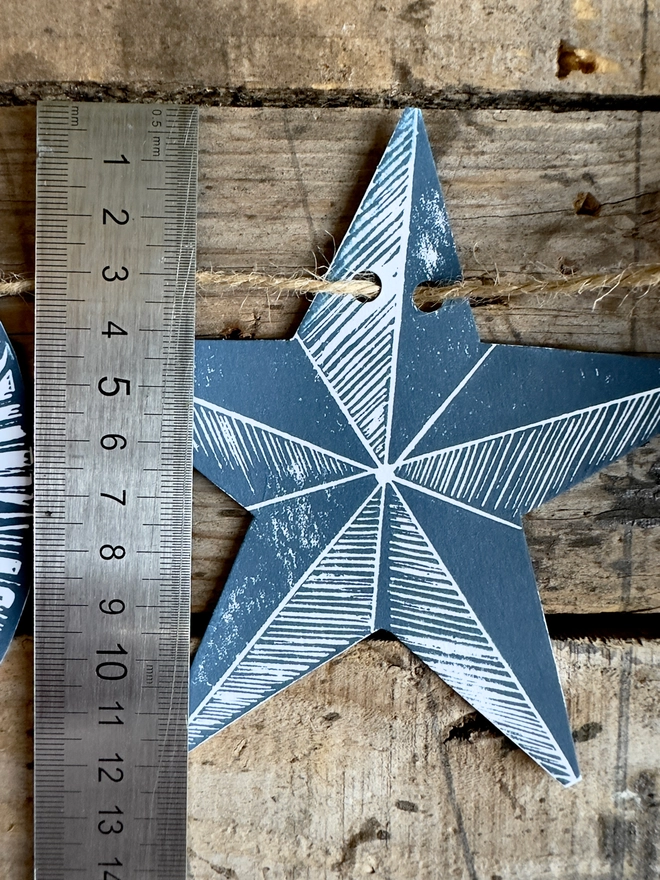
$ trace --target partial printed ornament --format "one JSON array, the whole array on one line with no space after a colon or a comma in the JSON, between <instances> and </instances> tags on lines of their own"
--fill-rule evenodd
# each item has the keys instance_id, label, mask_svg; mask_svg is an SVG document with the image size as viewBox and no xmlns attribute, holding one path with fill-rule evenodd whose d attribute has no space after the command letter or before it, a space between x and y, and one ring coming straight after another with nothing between
<instances>
[{"instance_id":1,"label":"partial printed ornament","mask_svg":"<svg viewBox=\"0 0 660 880\"><path fill-rule=\"evenodd\" d=\"M421 282L450 284L461 279L460 268L421 112L407 109L402 116L327 276L335 281L373 272L383 285L379 297L367 303L329 294L318 294L294 338L287 341L199 341L196 346L195 467L252 513L253 519L192 666L189 741L192 749L268 698L375 631L387 629L551 775L568 787L579 780L579 771L567 713L522 526L522 516L642 444L660 429L660 361L643 358L481 343L467 302L454 299L432 313L420 313L411 296Z\"/></svg>"},{"instance_id":2,"label":"partial printed ornament","mask_svg":"<svg viewBox=\"0 0 660 880\"><path fill-rule=\"evenodd\" d=\"M0 324L0 661L4 658L16 629L29 592L31 567L32 503L33 499L31 421L26 403L25 391L19 366L13 349L4 329Z\"/></svg>"}]
</instances>

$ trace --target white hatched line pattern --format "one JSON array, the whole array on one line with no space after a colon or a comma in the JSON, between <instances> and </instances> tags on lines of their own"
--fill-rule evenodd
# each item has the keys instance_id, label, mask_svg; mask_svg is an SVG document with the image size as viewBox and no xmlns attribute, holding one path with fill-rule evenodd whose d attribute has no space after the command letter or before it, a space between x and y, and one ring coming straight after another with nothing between
<instances>
[{"instance_id":1,"label":"white hatched line pattern","mask_svg":"<svg viewBox=\"0 0 660 880\"><path fill-rule=\"evenodd\" d=\"M378 571L382 509L381 500L382 488L377 488L295 586L190 717L189 738L191 748L249 709L370 633L376 582Z\"/></svg>"},{"instance_id":2,"label":"white hatched line pattern","mask_svg":"<svg viewBox=\"0 0 660 880\"><path fill-rule=\"evenodd\" d=\"M380 462L385 461L393 366L396 361L397 327L400 323L401 288L404 281L410 209L410 192L415 161L416 115L411 113L408 121L397 130L397 139L391 143L329 272L332 278L348 277L367 270L381 274L383 288L379 297L371 303L361 304L348 297L322 296L317 297L296 337L313 361L331 391Z\"/></svg>"},{"instance_id":3,"label":"white hatched line pattern","mask_svg":"<svg viewBox=\"0 0 660 880\"><path fill-rule=\"evenodd\" d=\"M449 496L440 493L416 483L408 481L400 477L396 477L393 481L399 485L411 488L421 493L429 496L458 508L468 511L482 517L499 523L515 530L522 531L522 525L518 523L497 516L481 508L470 505Z\"/></svg>"},{"instance_id":4,"label":"white hatched line pattern","mask_svg":"<svg viewBox=\"0 0 660 880\"><path fill-rule=\"evenodd\" d=\"M531 499L544 498L583 467L587 454L604 463L616 456L601 434L621 417L630 429L614 426L616 445L633 444L644 428L634 420L633 408L609 413L612 403L582 411L414 457L415 449L496 348L488 348L414 437L395 463L389 457L410 220L419 113L408 111L394 136L329 271L329 279L349 278L366 271L378 273L383 287L378 299L363 305L350 298L318 294L295 338L374 464L369 467L203 400L195 400L195 450L215 459L228 478L250 488L252 499L237 499L258 514L268 505L310 494L368 476L380 484L343 526L256 632L244 631L243 647L216 682L209 679L215 670L197 676L210 689L191 714L189 733L192 748L247 711L372 632L378 618L377 605L390 608L390 628L440 676L565 786L578 779L553 735L447 569L402 496L404 485L521 531L514 515ZM202 649L209 654L219 630ZM600 446L589 440L590 432L598 435Z\"/></svg>"},{"instance_id":5,"label":"white hatched line pattern","mask_svg":"<svg viewBox=\"0 0 660 880\"><path fill-rule=\"evenodd\" d=\"M410 190L415 164L418 114L412 112L403 117L374 175L356 215L332 264L330 271L334 279L387 266L393 259L405 259L405 246L409 233Z\"/></svg>"},{"instance_id":6,"label":"white hatched line pattern","mask_svg":"<svg viewBox=\"0 0 660 880\"><path fill-rule=\"evenodd\" d=\"M585 468L591 473L648 440L660 427L660 387L640 393L413 458L397 467L397 473L404 479L468 504L515 517L534 508L574 484Z\"/></svg>"},{"instance_id":7,"label":"white hatched line pattern","mask_svg":"<svg viewBox=\"0 0 660 880\"><path fill-rule=\"evenodd\" d=\"M0 509L0 617L0 661L8 647L25 601L28 587L24 565L26 555L26 542L31 534L33 489L31 442L25 430L24 391L18 366L9 343L5 342L0 359ZM5 335L0 328L0 335Z\"/></svg>"},{"instance_id":8,"label":"white hatched line pattern","mask_svg":"<svg viewBox=\"0 0 660 880\"><path fill-rule=\"evenodd\" d=\"M380 461L384 461L388 401L390 384L395 322L397 318L397 290L390 287L389 292L383 290L379 298L372 304L364 304L351 315L343 315L340 322L318 320L315 324L315 335L307 334L305 340L300 340L319 370L334 397L340 399L353 421L355 426Z\"/></svg>"},{"instance_id":9,"label":"white hatched line pattern","mask_svg":"<svg viewBox=\"0 0 660 880\"><path fill-rule=\"evenodd\" d=\"M197 451L215 460L222 471L239 470L251 491L255 491L252 481L255 474L268 472L269 497L276 498L286 495L297 494L302 490L329 483L336 484L350 478L365 475L369 470L356 462L228 411L196 398L195 402L194 443Z\"/></svg>"},{"instance_id":10,"label":"white hatched line pattern","mask_svg":"<svg viewBox=\"0 0 660 880\"><path fill-rule=\"evenodd\" d=\"M565 785L573 784L578 780L547 726L476 616L458 586L405 502L398 493L390 503L388 513L391 530L390 545L388 551L391 631L468 702L489 719L545 769Z\"/></svg>"}]
</instances>

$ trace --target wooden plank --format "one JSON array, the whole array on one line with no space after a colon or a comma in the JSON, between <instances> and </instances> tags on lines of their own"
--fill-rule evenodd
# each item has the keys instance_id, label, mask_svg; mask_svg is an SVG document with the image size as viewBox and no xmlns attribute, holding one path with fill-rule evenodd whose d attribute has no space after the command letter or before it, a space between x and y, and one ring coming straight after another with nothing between
<instances>
[{"instance_id":1,"label":"wooden plank","mask_svg":"<svg viewBox=\"0 0 660 880\"><path fill-rule=\"evenodd\" d=\"M0 267L3 272L34 273L34 228L36 165L36 111L32 108L3 108L0 115L0 228L2 232L0 239Z\"/></svg>"},{"instance_id":2,"label":"wooden plank","mask_svg":"<svg viewBox=\"0 0 660 880\"><path fill-rule=\"evenodd\" d=\"M636 179L655 177L660 149L657 139L639 128L639 115L632 113L534 113L518 111L427 111L425 115L464 269L469 272L503 274L557 269L559 265L580 271L657 256L657 225L640 223ZM230 110L217 108L201 111L199 264L219 267L272 266L285 270L301 267L312 268L332 256L334 242L341 240L400 113L386 110ZM576 215L572 204L579 192L589 190L604 204L597 217ZM648 199L658 207L658 193Z\"/></svg>"},{"instance_id":3,"label":"wooden plank","mask_svg":"<svg viewBox=\"0 0 660 880\"><path fill-rule=\"evenodd\" d=\"M660 731L656 713L660 692L660 646L658 642L569 640L554 643L584 780L567 792L497 733L399 643L374 640L362 643L268 701L190 754L189 864L191 880L255 877L270 880L350 878L371 874L408 880L502 878L509 880L558 877L650 879L657 876L657 786L660 775ZM31 875L31 639L23 637L15 641L0 671L0 846L5 880L27 880Z\"/></svg>"},{"instance_id":4,"label":"wooden plank","mask_svg":"<svg viewBox=\"0 0 660 880\"><path fill-rule=\"evenodd\" d=\"M660 149L656 115L625 112L563 113L508 111L426 111L425 116L464 268L471 274L511 274L563 270L582 272L658 257L658 164ZM309 269L326 264L347 227L400 113L386 110L303 110L203 108L200 129L199 265L221 268ZM35 133L35 110L30 108L0 108L0 266L6 271L22 273L33 269ZM597 216L576 215L573 204L579 192L590 191L603 205Z\"/></svg>"},{"instance_id":5,"label":"wooden plank","mask_svg":"<svg viewBox=\"0 0 660 880\"><path fill-rule=\"evenodd\" d=\"M357 877L368 874L410 880L491 878L610 877L649 878L656 875L657 810L652 809L657 793L660 734L655 709L660 681L658 644L572 642L555 643L584 781L567 792L536 769L532 762L484 723L432 673L396 642L365 642L264 705L192 753L190 763L190 863L194 880L210 880L215 877L314 878Z\"/></svg>"},{"instance_id":6,"label":"wooden plank","mask_svg":"<svg viewBox=\"0 0 660 880\"><path fill-rule=\"evenodd\" d=\"M277 90L306 89L412 94L446 88L502 90L520 89L558 92L635 93L657 89L657 55L650 51L658 17L654 4L636 0L624 4L611 0L575 0L558 4L535 4L526 0L501 5L482 0L467 4L454 0L441 3L395 0L386 4L357 4L351 0L322 5L300 1L244 3L239 9L229 0L180 0L175 5L127 0L120 4L99 4L88 0L59 2L56 6L36 0L8 0L3 5L0 80L30 84L39 81L147 82L150 86L168 84Z\"/></svg>"},{"instance_id":7,"label":"wooden plank","mask_svg":"<svg viewBox=\"0 0 660 880\"><path fill-rule=\"evenodd\" d=\"M637 260L660 261L658 174L660 152L657 117L627 113L565 114L481 111L468 114L437 110L425 114L464 267L470 275L521 277L520 273L553 271L559 264L583 273ZM202 111L200 141L199 266L222 268L267 268L288 272L331 259L334 242L341 240L399 114L382 110L241 110L224 108ZM660 608L660 509L657 498L660 446L657 441L526 518L526 530L547 612L656 611ZM656 294L643 297L621 290L596 304L596 295L567 299L530 296L474 309L479 331L485 341L659 354L660 318ZM33 270L34 109L2 108L0 118L0 267L17 272ZM198 475L195 481L193 610L207 613L215 603L248 522L246 514ZM291 334L305 311L305 300L237 289L218 295L209 289L198 296L198 335L280 338ZM32 310L28 302L0 299L0 315L26 364L31 356ZM598 216L575 215L572 200L587 188L604 204ZM650 194L636 200L637 183Z\"/></svg>"},{"instance_id":8,"label":"wooden plank","mask_svg":"<svg viewBox=\"0 0 660 880\"><path fill-rule=\"evenodd\" d=\"M465 271L480 274L558 270L583 272L629 262L658 259L658 190L657 172L660 149L656 115L626 112L564 113L506 111L426 111L425 116ZM210 108L201 110L200 145L199 265L220 268L310 269L326 263L346 229L400 113L386 110L301 110ZM19 273L33 270L35 133L35 110L30 108L0 108L0 266L6 271ZM597 216L576 215L572 204L579 192L589 190L603 205Z\"/></svg>"}]
</instances>

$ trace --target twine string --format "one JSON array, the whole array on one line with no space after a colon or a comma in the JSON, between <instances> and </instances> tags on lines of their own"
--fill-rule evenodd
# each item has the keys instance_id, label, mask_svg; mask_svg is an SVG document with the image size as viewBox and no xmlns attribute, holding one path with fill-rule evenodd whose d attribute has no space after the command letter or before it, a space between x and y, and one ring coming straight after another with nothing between
<instances>
[{"instance_id":1,"label":"twine string","mask_svg":"<svg viewBox=\"0 0 660 880\"><path fill-rule=\"evenodd\" d=\"M593 306L620 287L630 291L647 292L660 284L660 264L634 266L598 273L562 276L551 279L539 279L531 275L520 281L485 281L481 278L467 280L445 287L421 285L415 293L415 302L420 308L436 305L446 300L461 297L476 301L489 301L529 294L577 296L598 293ZM202 270L196 273L197 292L217 295L230 290L272 291L307 296L322 292L338 295L351 295L366 300L373 299L380 291L379 283L368 279L357 279L341 281L331 281L315 275L273 275L255 272L243 272ZM34 279L17 276L0 276L0 297L30 294L34 292Z\"/></svg>"}]
</instances>

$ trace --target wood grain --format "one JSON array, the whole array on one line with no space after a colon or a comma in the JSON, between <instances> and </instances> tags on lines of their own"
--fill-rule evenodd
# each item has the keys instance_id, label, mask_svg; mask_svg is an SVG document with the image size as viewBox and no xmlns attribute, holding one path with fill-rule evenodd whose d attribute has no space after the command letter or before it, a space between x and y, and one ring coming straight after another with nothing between
<instances>
[{"instance_id":1,"label":"wood grain","mask_svg":"<svg viewBox=\"0 0 660 880\"><path fill-rule=\"evenodd\" d=\"M583 272L660 257L660 140L656 116L629 113L563 114L487 111L464 114L438 110L425 114L465 272L473 276L515 278L527 273ZM383 110L242 110L221 108L201 112L198 265L225 269L260 268L286 272L327 263L350 222L399 114ZM527 517L525 525L545 607L549 613L660 610L660 443L656 441ZM527 296L473 310L483 341L556 346L616 352L660 353L660 313L657 290L645 296L621 289L598 303L596 295L575 298ZM35 109L2 108L0 112L0 267L15 272L33 271ZM247 514L197 474L195 482L193 610L208 613L214 606L248 523ZM293 333L307 306L303 298L239 290L216 296L211 289L198 295L197 335L279 339ZM29 301L0 299L0 316L26 365L31 359L33 316ZM576 215L572 204L578 192L587 188L604 204L597 216ZM635 199L638 184L648 194Z\"/></svg>"},{"instance_id":2,"label":"wood grain","mask_svg":"<svg viewBox=\"0 0 660 880\"><path fill-rule=\"evenodd\" d=\"M541 4L518 0L511 3L411 0L356 4L353 0L338 0L330 5L302 0L262 0L238 5L227 0L129 0L101 4L88 0L6 0L1 9L0 79L9 82L59 81L138 82L255 88L371 91L386 95L456 87L472 89L644 94L658 92L657 7L641 0L621 4L613 0L570 0Z\"/></svg>"},{"instance_id":3,"label":"wood grain","mask_svg":"<svg viewBox=\"0 0 660 880\"><path fill-rule=\"evenodd\" d=\"M198 100L267 100L287 107L327 101L412 102L491 100L498 106L584 106L586 112L429 111L425 115L463 265L470 276L483 278L597 270L660 258L660 119L657 113L589 112L591 107L656 106L660 84L660 5L646 0L561 0L557 4L491 0L390 0L386 3L200 0L5 0L0 9L0 88L5 99L30 100L67 80L100 81L104 98L163 94L196 95ZM572 640L554 642L585 782L566 792L548 778L397 642L372 640L360 644L252 712L195 751L190 760L189 880L353 880L370 874L393 880L651 880L660 876L658 811L660 642ZM202 109L200 139L199 266L287 272L327 265L365 189L399 114L376 106L371 109ZM525 528L546 612L658 611L660 605L660 442L656 441L525 518ZM660 355L660 295L620 290L605 300L527 297L474 309L483 340ZM32 877L32 641L24 634L15 640L0 672L0 875L8 880ZM35 112L32 107L0 108L0 271L32 274L34 267ZM194 511L193 606L200 631L218 596L249 520L236 504L196 474ZM307 305L298 298L235 290L221 297L204 290L198 298L198 335L280 339L292 335ZM29 299L0 300L0 315L28 372L33 354L33 308ZM575 214L574 201L588 191L602 206L593 215Z\"/></svg>"},{"instance_id":4,"label":"wood grain","mask_svg":"<svg viewBox=\"0 0 660 880\"><path fill-rule=\"evenodd\" d=\"M224 877L307 878L318 880L369 875L410 880L517 878L656 878L657 809L660 733L655 706L660 681L658 644L565 642L554 643L584 780L568 792L537 770L531 761L479 718L431 672L396 642L368 642L361 644L269 702L190 754L190 876L196 880Z\"/></svg>"},{"instance_id":5,"label":"wood grain","mask_svg":"<svg viewBox=\"0 0 660 880\"><path fill-rule=\"evenodd\" d=\"M628 112L574 113L499 111L426 111L425 116L464 269L468 274L515 276L520 272L593 271L616 265L657 260L660 199L658 116ZM199 267L281 270L325 267L347 227L398 118L399 112L375 109L305 110L202 108L200 122ZM35 109L0 107L0 265L4 271L21 273L33 271L34 221ZM602 205L596 216L576 215L573 205L578 193L590 191Z\"/></svg>"},{"instance_id":6,"label":"wood grain","mask_svg":"<svg viewBox=\"0 0 660 880\"><path fill-rule=\"evenodd\" d=\"M189 880L292 880L338 880L371 874L402 880L473 880L549 878L612 878L650 880L658 876L658 782L660 775L660 726L656 715L660 691L660 642L568 640L554 643L584 780L567 792L490 726L398 642L371 640L360 644L265 703L190 754ZM17 638L0 670L0 847L4 880L28 880L31 876L31 744L31 639Z\"/></svg>"},{"instance_id":7,"label":"wood grain","mask_svg":"<svg viewBox=\"0 0 660 880\"><path fill-rule=\"evenodd\" d=\"M14 639L0 669L0 777L2 781L0 788L0 851L2 855L2 871L7 880L15 880L32 877L33 781L33 672L32 641L30 637L23 636Z\"/></svg>"}]
</instances>

